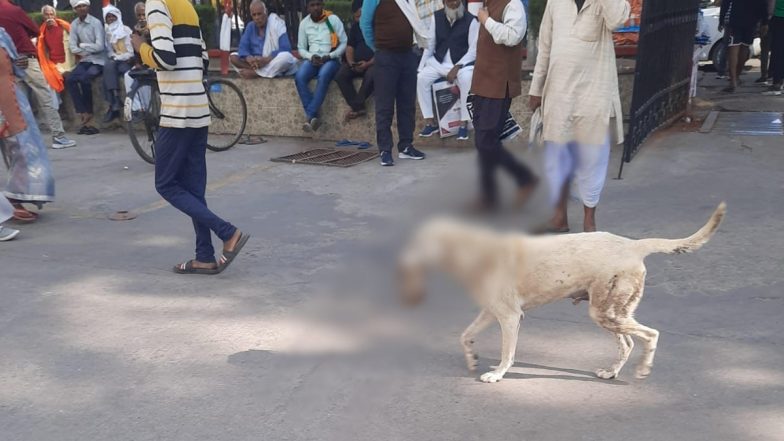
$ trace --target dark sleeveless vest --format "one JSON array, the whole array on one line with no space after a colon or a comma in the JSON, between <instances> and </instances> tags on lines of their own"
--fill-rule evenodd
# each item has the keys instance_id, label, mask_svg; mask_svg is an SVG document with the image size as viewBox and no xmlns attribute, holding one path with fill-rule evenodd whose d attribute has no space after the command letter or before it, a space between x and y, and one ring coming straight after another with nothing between
<instances>
[{"instance_id":1,"label":"dark sleeveless vest","mask_svg":"<svg viewBox=\"0 0 784 441\"><path fill-rule=\"evenodd\" d=\"M450 27L444 8L434 13L436 36L436 45L434 55L439 62L443 62L448 50L452 63L455 64L467 53L469 46L468 37L471 24L476 17L466 11L462 18L456 21Z\"/></svg>"}]
</instances>

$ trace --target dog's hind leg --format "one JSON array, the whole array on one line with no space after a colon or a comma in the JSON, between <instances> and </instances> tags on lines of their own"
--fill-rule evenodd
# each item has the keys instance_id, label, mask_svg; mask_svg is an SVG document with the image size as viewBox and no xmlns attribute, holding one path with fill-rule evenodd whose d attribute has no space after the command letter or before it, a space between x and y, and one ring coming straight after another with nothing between
<instances>
[{"instance_id":1,"label":"dog's hind leg","mask_svg":"<svg viewBox=\"0 0 784 441\"><path fill-rule=\"evenodd\" d=\"M467 366L470 371L475 371L478 363L478 356L473 350L474 337L492 323L495 317L484 308L475 319L465 330L462 334L460 340L464 353Z\"/></svg>"},{"instance_id":2,"label":"dog's hind leg","mask_svg":"<svg viewBox=\"0 0 784 441\"><path fill-rule=\"evenodd\" d=\"M616 364L611 369L607 370L600 369L595 372L601 378L614 378L619 373L615 371L613 376L608 376L614 372L616 366L619 372L625 362L633 346L630 342L632 336L636 337L642 340L644 347L644 352L640 364L636 367L635 376L639 379L645 379L650 374L657 345L659 334L657 330L641 325L633 318L629 316L617 317L609 316L597 311L592 307L590 310L591 317L602 327L618 335L622 335L625 341L625 346L628 347L628 354L622 347L619 338L619 352L621 356Z\"/></svg>"},{"instance_id":3,"label":"dog's hind leg","mask_svg":"<svg viewBox=\"0 0 784 441\"><path fill-rule=\"evenodd\" d=\"M493 383L502 379L505 374L514 362L516 348L520 324L522 317L522 311L519 310L515 311L509 311L503 314L497 314L496 316L501 327L502 335L502 358L498 367L494 370L481 375L480 380L486 383Z\"/></svg>"},{"instance_id":4,"label":"dog's hind leg","mask_svg":"<svg viewBox=\"0 0 784 441\"><path fill-rule=\"evenodd\" d=\"M617 340L618 348L618 360L608 369L597 369L596 372L597 377L604 379L612 379L617 377L620 371L627 361L633 349L634 345L633 340L630 336L616 333L615 335Z\"/></svg>"}]
</instances>

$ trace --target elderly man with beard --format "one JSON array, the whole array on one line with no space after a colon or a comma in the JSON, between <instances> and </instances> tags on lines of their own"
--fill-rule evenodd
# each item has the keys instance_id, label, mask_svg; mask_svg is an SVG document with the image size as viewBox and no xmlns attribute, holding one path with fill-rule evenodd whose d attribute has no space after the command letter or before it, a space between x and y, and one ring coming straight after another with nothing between
<instances>
[{"instance_id":1,"label":"elderly man with beard","mask_svg":"<svg viewBox=\"0 0 784 441\"><path fill-rule=\"evenodd\" d=\"M232 53L230 59L231 63L243 78L250 79L262 77L271 78L287 75L293 75L296 70L296 60L291 52L291 46L288 36L285 22L276 13L268 14L266 5L261 0L254 0L249 7L253 21L247 25L240 40L238 53Z\"/></svg>"},{"instance_id":2,"label":"elderly man with beard","mask_svg":"<svg viewBox=\"0 0 784 441\"><path fill-rule=\"evenodd\" d=\"M463 0L446 0L444 8L434 13L429 28L430 35L428 40L429 44L423 54L417 79L418 99L419 105L427 124L418 136L429 137L439 132L439 126L434 120L431 89L434 82L442 78L451 83L457 83L460 93L461 126L458 132L458 140L468 140L468 123L470 118L467 107L467 101L473 76L474 63L476 59L476 47L480 25L473 15L467 12Z\"/></svg>"},{"instance_id":3,"label":"elderly man with beard","mask_svg":"<svg viewBox=\"0 0 784 441\"><path fill-rule=\"evenodd\" d=\"M521 70L523 54L522 41L526 32L526 15L522 3L518 0L487 0L485 7L479 10L477 17L482 26L479 32L476 60L471 88L473 95L473 123L475 130L475 145L478 152L480 171L480 185L481 197L474 208L479 211L491 211L497 207L497 188L495 174L497 167L505 168L514 178L518 186L517 205L521 205L526 201L536 185L537 179L526 166L518 161L502 144L500 139L513 98L521 95Z\"/></svg>"}]
</instances>

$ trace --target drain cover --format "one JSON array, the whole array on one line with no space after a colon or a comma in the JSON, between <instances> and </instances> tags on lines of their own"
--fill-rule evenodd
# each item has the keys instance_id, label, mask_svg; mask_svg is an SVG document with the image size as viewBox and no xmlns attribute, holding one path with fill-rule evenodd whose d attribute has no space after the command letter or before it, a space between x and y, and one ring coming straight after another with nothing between
<instances>
[{"instance_id":1,"label":"drain cover","mask_svg":"<svg viewBox=\"0 0 784 441\"><path fill-rule=\"evenodd\" d=\"M784 135L784 114L776 112L711 112L701 132L711 132L730 135L763 136L780 136Z\"/></svg>"},{"instance_id":2,"label":"drain cover","mask_svg":"<svg viewBox=\"0 0 784 441\"><path fill-rule=\"evenodd\" d=\"M128 211L123 210L115 212L108 217L110 220L119 221L131 220L136 218L137 216L136 214Z\"/></svg>"},{"instance_id":3,"label":"drain cover","mask_svg":"<svg viewBox=\"0 0 784 441\"><path fill-rule=\"evenodd\" d=\"M377 152L364 151L342 150L326 148L314 149L294 154L271 159L274 162L282 162L294 164L300 163L303 164L320 165L342 167L349 167L372 159L378 156Z\"/></svg>"}]
</instances>

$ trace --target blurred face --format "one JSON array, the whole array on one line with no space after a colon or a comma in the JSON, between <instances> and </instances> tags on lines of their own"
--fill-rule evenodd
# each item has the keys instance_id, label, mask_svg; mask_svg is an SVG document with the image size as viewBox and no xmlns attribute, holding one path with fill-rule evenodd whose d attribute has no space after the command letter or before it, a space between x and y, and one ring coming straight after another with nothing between
<instances>
[{"instance_id":1,"label":"blurred face","mask_svg":"<svg viewBox=\"0 0 784 441\"><path fill-rule=\"evenodd\" d=\"M138 23L138 24L142 26L142 27L146 26L146 13L145 8L146 7L143 6L135 8L135 12L136 19Z\"/></svg>"},{"instance_id":2,"label":"blurred face","mask_svg":"<svg viewBox=\"0 0 784 441\"><path fill-rule=\"evenodd\" d=\"M53 26L56 24L55 20L56 14L54 8L47 8L43 10L42 15L44 20L48 27L49 26Z\"/></svg>"},{"instance_id":3,"label":"blurred face","mask_svg":"<svg viewBox=\"0 0 784 441\"><path fill-rule=\"evenodd\" d=\"M308 2L308 11L312 19L312 20L316 20L320 19L323 14L323 2L320 0L313 0Z\"/></svg>"},{"instance_id":4,"label":"blurred face","mask_svg":"<svg viewBox=\"0 0 784 441\"><path fill-rule=\"evenodd\" d=\"M458 9L462 0L445 0L444 3L445 6L450 9Z\"/></svg>"},{"instance_id":5,"label":"blurred face","mask_svg":"<svg viewBox=\"0 0 784 441\"><path fill-rule=\"evenodd\" d=\"M359 22L359 21L361 17L361 8L359 8L354 14L354 18L355 22Z\"/></svg>"},{"instance_id":6,"label":"blurred face","mask_svg":"<svg viewBox=\"0 0 784 441\"><path fill-rule=\"evenodd\" d=\"M258 29L263 29L266 25L268 16L265 8L262 4L254 3L250 9L250 13L252 18Z\"/></svg>"},{"instance_id":7,"label":"blurred face","mask_svg":"<svg viewBox=\"0 0 784 441\"><path fill-rule=\"evenodd\" d=\"M106 24L111 24L117 21L117 17L115 15L111 14L107 14L105 20Z\"/></svg>"},{"instance_id":8,"label":"blurred face","mask_svg":"<svg viewBox=\"0 0 784 441\"><path fill-rule=\"evenodd\" d=\"M89 13L89 6L86 4L81 4L77 6L74 10L78 18L83 19L85 19Z\"/></svg>"}]
</instances>

